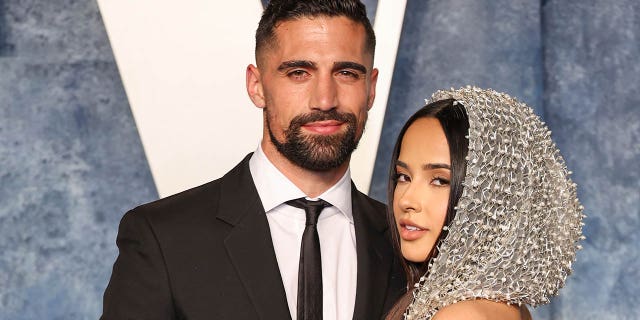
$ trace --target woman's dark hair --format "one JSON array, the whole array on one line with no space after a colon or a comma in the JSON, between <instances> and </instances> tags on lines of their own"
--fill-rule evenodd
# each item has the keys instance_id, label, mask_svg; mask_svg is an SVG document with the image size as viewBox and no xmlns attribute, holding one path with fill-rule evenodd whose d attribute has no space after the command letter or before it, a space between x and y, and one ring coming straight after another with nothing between
<instances>
[{"instance_id":1,"label":"woman's dark hair","mask_svg":"<svg viewBox=\"0 0 640 320\"><path fill-rule=\"evenodd\" d=\"M455 216L455 208L463 190L462 183L466 174L466 159L468 151L468 141L466 137L470 128L467 114L463 106L459 102L455 103L454 99L435 101L423 107L409 118L399 133L392 155L389 174L388 193L388 203L387 218L391 231L394 250L397 256L402 256L399 236L393 212L393 201L396 184L396 162L400 154L402 141L407 130L417 119L426 118L434 118L438 120L445 134L448 143L451 163L451 172L450 193L444 225L448 226ZM407 288L412 289L414 284L418 282L420 277L428 273L428 261L437 254L437 245L447 236L447 231L442 230L432 251L424 262L417 263L401 259L403 268L405 272L407 281ZM400 300L399 300L389 313L387 319L396 319L400 318L411 301L413 294L411 289Z\"/></svg>"}]
</instances>

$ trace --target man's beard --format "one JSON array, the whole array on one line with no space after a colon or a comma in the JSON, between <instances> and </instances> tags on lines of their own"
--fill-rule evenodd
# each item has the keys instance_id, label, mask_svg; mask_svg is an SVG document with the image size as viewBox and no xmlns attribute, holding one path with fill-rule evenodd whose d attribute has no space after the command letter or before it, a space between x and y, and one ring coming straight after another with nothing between
<instances>
[{"instance_id":1,"label":"man's beard","mask_svg":"<svg viewBox=\"0 0 640 320\"><path fill-rule=\"evenodd\" d=\"M317 111L296 116L291 121L288 128L284 131L285 139L284 143L279 142L274 135L271 128L269 109L267 107L266 111L267 125L271 142L275 145L276 149L290 161L302 168L314 171L327 171L338 167L347 161L352 153L356 148L360 137L357 137L357 131L358 123L355 115L351 113L339 113L335 109L328 111ZM300 128L307 123L326 120L334 120L342 122L347 125L346 132L341 132L329 135L309 134L304 134Z\"/></svg>"}]
</instances>

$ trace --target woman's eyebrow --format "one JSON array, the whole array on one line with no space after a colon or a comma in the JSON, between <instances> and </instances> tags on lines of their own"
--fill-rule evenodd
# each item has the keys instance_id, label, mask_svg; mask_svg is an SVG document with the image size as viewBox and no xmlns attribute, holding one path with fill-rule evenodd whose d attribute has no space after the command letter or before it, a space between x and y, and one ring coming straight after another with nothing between
<instances>
[{"instance_id":1,"label":"woman's eyebrow","mask_svg":"<svg viewBox=\"0 0 640 320\"><path fill-rule=\"evenodd\" d=\"M425 170L442 169L446 169L451 170L451 166L449 164L441 163L428 163L422 165L422 169ZM409 166L405 163L400 160L396 160L396 166L402 167L403 168L408 169Z\"/></svg>"},{"instance_id":2,"label":"woman's eyebrow","mask_svg":"<svg viewBox=\"0 0 640 320\"><path fill-rule=\"evenodd\" d=\"M451 170L451 166L447 164L443 163L427 163L429 164L425 164L422 166L423 170L444 169L446 169Z\"/></svg>"},{"instance_id":3,"label":"woman's eyebrow","mask_svg":"<svg viewBox=\"0 0 640 320\"><path fill-rule=\"evenodd\" d=\"M396 160L396 166L402 167L403 168L408 169L408 165L405 163L399 160Z\"/></svg>"}]
</instances>

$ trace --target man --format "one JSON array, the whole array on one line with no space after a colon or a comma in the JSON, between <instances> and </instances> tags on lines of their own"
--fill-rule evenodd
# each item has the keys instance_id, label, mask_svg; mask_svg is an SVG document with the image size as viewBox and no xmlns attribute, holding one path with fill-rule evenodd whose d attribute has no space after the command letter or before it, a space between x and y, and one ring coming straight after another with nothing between
<instances>
[{"instance_id":1,"label":"man","mask_svg":"<svg viewBox=\"0 0 640 320\"><path fill-rule=\"evenodd\" d=\"M272 0L264 12L256 34L256 65L247 66L247 91L254 104L263 110L263 137L259 148L219 180L137 208L127 213L122 219L117 241L120 252L104 297L104 319L380 319L403 292L403 280L391 247L382 204L357 191L349 178L349 158L363 132L368 111L373 104L377 72L373 67L375 37L363 6L358 0Z\"/></svg>"}]
</instances>

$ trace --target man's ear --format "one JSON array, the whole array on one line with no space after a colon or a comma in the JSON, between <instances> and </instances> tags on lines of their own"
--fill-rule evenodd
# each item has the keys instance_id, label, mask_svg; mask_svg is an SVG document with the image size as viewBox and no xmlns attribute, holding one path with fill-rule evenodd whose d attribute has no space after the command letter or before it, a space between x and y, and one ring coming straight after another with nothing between
<instances>
[{"instance_id":1,"label":"man's ear","mask_svg":"<svg viewBox=\"0 0 640 320\"><path fill-rule=\"evenodd\" d=\"M256 107L261 108L265 108L265 101L259 68L251 64L246 67L246 86L247 92L250 98Z\"/></svg>"},{"instance_id":2,"label":"man's ear","mask_svg":"<svg viewBox=\"0 0 640 320\"><path fill-rule=\"evenodd\" d=\"M376 93L376 87L378 75L378 70L377 68L373 68L371 74L369 86L369 90L368 103L367 110L370 110L372 107L375 99Z\"/></svg>"}]
</instances>

